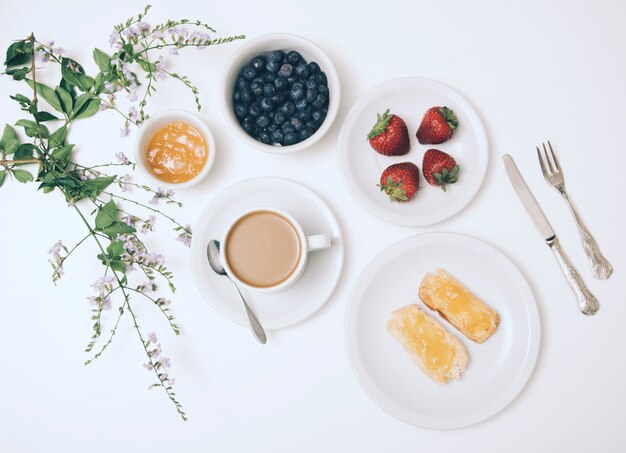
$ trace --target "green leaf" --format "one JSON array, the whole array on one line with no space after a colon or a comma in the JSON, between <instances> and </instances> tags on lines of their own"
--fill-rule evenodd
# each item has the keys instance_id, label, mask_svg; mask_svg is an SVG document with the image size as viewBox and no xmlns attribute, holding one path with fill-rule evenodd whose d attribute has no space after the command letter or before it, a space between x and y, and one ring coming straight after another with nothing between
<instances>
[{"instance_id":1,"label":"green leaf","mask_svg":"<svg viewBox=\"0 0 626 453\"><path fill-rule=\"evenodd\" d=\"M116 220L110 225L106 227L101 229L102 232L112 238L116 238L119 234L126 234L135 232L136 230L125 223Z\"/></svg>"},{"instance_id":2,"label":"green leaf","mask_svg":"<svg viewBox=\"0 0 626 453\"><path fill-rule=\"evenodd\" d=\"M14 153L19 150L20 146L20 142L16 140L12 140L6 147L4 151L4 154L9 155Z\"/></svg>"},{"instance_id":3,"label":"green leaf","mask_svg":"<svg viewBox=\"0 0 626 453\"><path fill-rule=\"evenodd\" d=\"M41 124L37 125L37 123L31 120L21 119L16 122L16 125L19 126L24 127L26 134L30 137L34 137L40 135L46 139L49 135L49 130L45 125Z\"/></svg>"},{"instance_id":4,"label":"green leaf","mask_svg":"<svg viewBox=\"0 0 626 453\"><path fill-rule=\"evenodd\" d=\"M36 117L39 122L42 122L54 120L59 120L59 118L45 111L38 111L40 112L36 112L34 116Z\"/></svg>"},{"instance_id":5,"label":"green leaf","mask_svg":"<svg viewBox=\"0 0 626 453\"><path fill-rule=\"evenodd\" d=\"M10 170L18 182L23 183L30 182L34 179L31 173L27 171L23 170L15 169Z\"/></svg>"},{"instance_id":6,"label":"green leaf","mask_svg":"<svg viewBox=\"0 0 626 453\"><path fill-rule=\"evenodd\" d=\"M78 113L73 116L73 119L77 119L86 118L95 115L98 111L101 103L100 99L94 98L89 101Z\"/></svg>"},{"instance_id":7,"label":"green leaf","mask_svg":"<svg viewBox=\"0 0 626 453\"><path fill-rule=\"evenodd\" d=\"M73 102L71 94L61 86L57 86L55 90L56 93L59 98L63 111L67 116L72 112Z\"/></svg>"},{"instance_id":8,"label":"green leaf","mask_svg":"<svg viewBox=\"0 0 626 453\"><path fill-rule=\"evenodd\" d=\"M21 68L15 68L6 70L6 74L12 76L14 80L19 81L25 79L27 74L31 71L31 67L23 67Z\"/></svg>"},{"instance_id":9,"label":"green leaf","mask_svg":"<svg viewBox=\"0 0 626 453\"><path fill-rule=\"evenodd\" d=\"M30 106L31 102L31 99L21 94L17 94L13 96L10 96L10 98L18 102L22 107L26 107Z\"/></svg>"},{"instance_id":10,"label":"green leaf","mask_svg":"<svg viewBox=\"0 0 626 453\"><path fill-rule=\"evenodd\" d=\"M53 143L53 145L59 146L63 144L64 143L67 131L67 126L63 125L53 133L50 137L50 139Z\"/></svg>"},{"instance_id":11,"label":"green leaf","mask_svg":"<svg viewBox=\"0 0 626 453\"><path fill-rule=\"evenodd\" d=\"M80 83L79 76L85 73L83 68L75 61L69 58L63 57L61 63L61 69L62 77L68 84L80 87Z\"/></svg>"},{"instance_id":12,"label":"green leaf","mask_svg":"<svg viewBox=\"0 0 626 453\"><path fill-rule=\"evenodd\" d=\"M119 241L112 241L106 249L108 254L111 258L117 258L121 256L122 254L126 252L123 242Z\"/></svg>"},{"instance_id":13,"label":"green leaf","mask_svg":"<svg viewBox=\"0 0 626 453\"><path fill-rule=\"evenodd\" d=\"M31 61L32 53L32 42L25 40L20 40L22 41L17 41L10 45L6 53L5 63L4 63L7 67L19 65L26 64Z\"/></svg>"},{"instance_id":14,"label":"green leaf","mask_svg":"<svg viewBox=\"0 0 626 453\"><path fill-rule=\"evenodd\" d=\"M114 260L109 262L112 270L122 273L126 273L126 264L123 262L119 260Z\"/></svg>"},{"instance_id":15,"label":"green leaf","mask_svg":"<svg viewBox=\"0 0 626 453\"><path fill-rule=\"evenodd\" d=\"M82 94L75 99L74 106L74 114L75 114L79 113L82 108L93 98L92 94L88 93L84 93L86 94Z\"/></svg>"},{"instance_id":16,"label":"green leaf","mask_svg":"<svg viewBox=\"0 0 626 453\"><path fill-rule=\"evenodd\" d=\"M71 152L74 146L73 144L69 144L59 148L53 149L55 150L51 153L52 157L60 160L64 160L68 158L71 154Z\"/></svg>"},{"instance_id":17,"label":"green leaf","mask_svg":"<svg viewBox=\"0 0 626 453\"><path fill-rule=\"evenodd\" d=\"M3 184L5 179L6 173L5 171L0 171L0 188Z\"/></svg>"},{"instance_id":18,"label":"green leaf","mask_svg":"<svg viewBox=\"0 0 626 453\"><path fill-rule=\"evenodd\" d=\"M37 93L45 100L56 110L63 113L63 108L55 90L54 90L46 85L38 82L33 83L32 79L26 79L26 81L31 88L36 87Z\"/></svg>"},{"instance_id":19,"label":"green leaf","mask_svg":"<svg viewBox=\"0 0 626 453\"><path fill-rule=\"evenodd\" d=\"M96 230L102 230L102 229L112 225L116 220L118 211L115 204L112 200L107 203L98 209L95 221L95 226Z\"/></svg>"},{"instance_id":20,"label":"green leaf","mask_svg":"<svg viewBox=\"0 0 626 453\"><path fill-rule=\"evenodd\" d=\"M105 72L109 71L110 67L111 58L107 54L100 50L95 47L93 54L94 61L102 72Z\"/></svg>"},{"instance_id":21,"label":"green leaf","mask_svg":"<svg viewBox=\"0 0 626 453\"><path fill-rule=\"evenodd\" d=\"M116 177L116 175L111 176L101 177L86 180L82 182L83 186L96 189L99 191L106 189L110 184L112 184Z\"/></svg>"},{"instance_id":22,"label":"green leaf","mask_svg":"<svg viewBox=\"0 0 626 453\"><path fill-rule=\"evenodd\" d=\"M13 157L14 160L30 159L34 157L33 153L36 148L33 144L27 143L19 146L19 148L15 153Z\"/></svg>"},{"instance_id":23,"label":"green leaf","mask_svg":"<svg viewBox=\"0 0 626 453\"><path fill-rule=\"evenodd\" d=\"M95 80L91 77L87 75L81 75L79 76L78 77L79 81L78 88L82 91L88 92L86 91L88 91L94 86Z\"/></svg>"},{"instance_id":24,"label":"green leaf","mask_svg":"<svg viewBox=\"0 0 626 453\"><path fill-rule=\"evenodd\" d=\"M0 149L5 150L8 144L13 141L18 141L19 145L19 139L14 129L6 123L0 141Z\"/></svg>"}]
</instances>

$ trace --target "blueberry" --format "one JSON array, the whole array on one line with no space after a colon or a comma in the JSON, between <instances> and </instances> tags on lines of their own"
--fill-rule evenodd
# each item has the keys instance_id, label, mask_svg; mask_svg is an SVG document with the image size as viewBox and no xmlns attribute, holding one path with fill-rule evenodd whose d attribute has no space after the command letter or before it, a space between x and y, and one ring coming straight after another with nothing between
<instances>
[{"instance_id":1,"label":"blueberry","mask_svg":"<svg viewBox=\"0 0 626 453\"><path fill-rule=\"evenodd\" d=\"M318 95L319 94L329 96L329 91L327 86L323 85L319 85L317 88Z\"/></svg>"},{"instance_id":2,"label":"blueberry","mask_svg":"<svg viewBox=\"0 0 626 453\"><path fill-rule=\"evenodd\" d=\"M293 102L287 102L280 106L280 107L279 111L285 115L287 117L289 117L294 114L296 110L295 106Z\"/></svg>"},{"instance_id":3,"label":"blueberry","mask_svg":"<svg viewBox=\"0 0 626 453\"><path fill-rule=\"evenodd\" d=\"M301 55L296 51L289 51L286 57L286 62L292 65L296 65L301 59Z\"/></svg>"},{"instance_id":4,"label":"blueberry","mask_svg":"<svg viewBox=\"0 0 626 453\"><path fill-rule=\"evenodd\" d=\"M263 76L261 75L257 75L252 81L251 83L253 83L255 82L263 84L265 82Z\"/></svg>"},{"instance_id":5,"label":"blueberry","mask_svg":"<svg viewBox=\"0 0 626 453\"><path fill-rule=\"evenodd\" d=\"M309 75L309 73L307 65L304 61L300 61L295 67L295 72L296 76L302 79L306 79Z\"/></svg>"},{"instance_id":6,"label":"blueberry","mask_svg":"<svg viewBox=\"0 0 626 453\"><path fill-rule=\"evenodd\" d=\"M301 130L305 127L305 123L299 119L295 117L291 118L291 123L296 131L300 131Z\"/></svg>"},{"instance_id":7,"label":"blueberry","mask_svg":"<svg viewBox=\"0 0 626 453\"><path fill-rule=\"evenodd\" d=\"M275 79L274 83L274 87L279 91L283 91L288 89L290 84L289 83L287 79L287 78L280 76Z\"/></svg>"},{"instance_id":8,"label":"blueberry","mask_svg":"<svg viewBox=\"0 0 626 453\"><path fill-rule=\"evenodd\" d=\"M269 97L271 97L273 93L274 95L275 89L275 88L273 84L268 82L263 85L263 92L264 96Z\"/></svg>"},{"instance_id":9,"label":"blueberry","mask_svg":"<svg viewBox=\"0 0 626 453\"><path fill-rule=\"evenodd\" d=\"M244 130L249 134L254 134L256 130L256 126L254 118L253 118L249 116L245 118L241 124Z\"/></svg>"},{"instance_id":10,"label":"blueberry","mask_svg":"<svg viewBox=\"0 0 626 453\"><path fill-rule=\"evenodd\" d=\"M257 139L263 143L266 144L271 144L271 140L270 135L267 131L260 131L257 136Z\"/></svg>"},{"instance_id":11,"label":"blueberry","mask_svg":"<svg viewBox=\"0 0 626 453\"><path fill-rule=\"evenodd\" d=\"M314 77L309 77L309 78L306 83L306 88L309 89L316 89L318 85Z\"/></svg>"},{"instance_id":12,"label":"blueberry","mask_svg":"<svg viewBox=\"0 0 626 453\"><path fill-rule=\"evenodd\" d=\"M312 136L315 131L311 128L307 126L305 126L299 131L299 135L300 141L306 140L307 139L311 136Z\"/></svg>"},{"instance_id":13,"label":"blueberry","mask_svg":"<svg viewBox=\"0 0 626 453\"><path fill-rule=\"evenodd\" d=\"M287 78L291 77L293 72L293 68L291 64L286 63L281 66L279 72L278 70L278 75L282 77Z\"/></svg>"},{"instance_id":14,"label":"blueberry","mask_svg":"<svg viewBox=\"0 0 626 453\"><path fill-rule=\"evenodd\" d=\"M296 112L295 116L301 120L306 122L312 119L312 110L310 106L306 108L297 112Z\"/></svg>"},{"instance_id":15,"label":"blueberry","mask_svg":"<svg viewBox=\"0 0 626 453\"><path fill-rule=\"evenodd\" d=\"M305 95L304 86L301 82L297 82L292 85L290 93L290 96L293 101L297 101L303 99Z\"/></svg>"},{"instance_id":16,"label":"blueberry","mask_svg":"<svg viewBox=\"0 0 626 453\"><path fill-rule=\"evenodd\" d=\"M266 59L262 56L256 56L251 62L251 66L258 72L260 72L265 68L266 64Z\"/></svg>"},{"instance_id":17,"label":"blueberry","mask_svg":"<svg viewBox=\"0 0 626 453\"><path fill-rule=\"evenodd\" d=\"M312 120L319 125L320 124L322 123L325 118L326 114L326 111L322 109L318 110L317 109L312 111Z\"/></svg>"},{"instance_id":18,"label":"blueberry","mask_svg":"<svg viewBox=\"0 0 626 453\"><path fill-rule=\"evenodd\" d=\"M274 143L282 143L284 136L283 132L280 130L276 130L270 133L271 142Z\"/></svg>"},{"instance_id":19,"label":"blueberry","mask_svg":"<svg viewBox=\"0 0 626 453\"><path fill-rule=\"evenodd\" d=\"M242 76L240 76L237 80L235 87L236 90L238 90L248 86L248 81Z\"/></svg>"},{"instance_id":20,"label":"blueberry","mask_svg":"<svg viewBox=\"0 0 626 453\"><path fill-rule=\"evenodd\" d=\"M317 74L316 73L315 78L316 82L320 85L328 86L327 85L327 77L325 73L323 72L321 72Z\"/></svg>"},{"instance_id":21,"label":"blueberry","mask_svg":"<svg viewBox=\"0 0 626 453\"><path fill-rule=\"evenodd\" d=\"M281 128L284 134L292 133L295 132L295 127L290 123L292 122L285 122Z\"/></svg>"},{"instance_id":22,"label":"blueberry","mask_svg":"<svg viewBox=\"0 0 626 453\"><path fill-rule=\"evenodd\" d=\"M244 104L235 104L234 108L234 112L237 118L241 119L245 118L248 114L248 107Z\"/></svg>"},{"instance_id":23,"label":"blueberry","mask_svg":"<svg viewBox=\"0 0 626 453\"><path fill-rule=\"evenodd\" d=\"M305 99L307 102L312 103L316 98L318 94L316 89L314 88L307 88L306 90Z\"/></svg>"},{"instance_id":24,"label":"blueberry","mask_svg":"<svg viewBox=\"0 0 626 453\"><path fill-rule=\"evenodd\" d=\"M285 57L285 55L283 51L278 50L272 52L269 58L269 61L282 63L282 62Z\"/></svg>"},{"instance_id":25,"label":"blueberry","mask_svg":"<svg viewBox=\"0 0 626 453\"><path fill-rule=\"evenodd\" d=\"M285 134L282 143L283 145L288 146L298 143L299 139L298 140L298 135L294 132L290 132Z\"/></svg>"},{"instance_id":26,"label":"blueberry","mask_svg":"<svg viewBox=\"0 0 626 453\"><path fill-rule=\"evenodd\" d=\"M312 120L310 120L306 122L306 126L312 129L314 132L318 130L316 129L319 129L319 124Z\"/></svg>"},{"instance_id":27,"label":"blueberry","mask_svg":"<svg viewBox=\"0 0 626 453\"><path fill-rule=\"evenodd\" d=\"M282 125L286 120L286 116L280 111L274 114L273 120L276 125Z\"/></svg>"},{"instance_id":28,"label":"blueberry","mask_svg":"<svg viewBox=\"0 0 626 453\"><path fill-rule=\"evenodd\" d=\"M327 106L328 104L328 97L324 95L320 94L319 93L315 100L312 104L314 108L322 108Z\"/></svg>"},{"instance_id":29,"label":"blueberry","mask_svg":"<svg viewBox=\"0 0 626 453\"><path fill-rule=\"evenodd\" d=\"M275 61L270 59L267 63L266 66L266 71L274 73L279 71L281 67L281 62L279 61Z\"/></svg>"},{"instance_id":30,"label":"blueberry","mask_svg":"<svg viewBox=\"0 0 626 453\"><path fill-rule=\"evenodd\" d=\"M282 104L286 99L285 93L283 92L278 92L273 94L269 97L273 105L277 106Z\"/></svg>"},{"instance_id":31,"label":"blueberry","mask_svg":"<svg viewBox=\"0 0 626 453\"><path fill-rule=\"evenodd\" d=\"M267 114L262 114L256 118L256 125L260 127L261 128L266 128L270 123L270 118Z\"/></svg>"},{"instance_id":32,"label":"blueberry","mask_svg":"<svg viewBox=\"0 0 626 453\"><path fill-rule=\"evenodd\" d=\"M310 74L315 74L319 72L320 70L320 69L319 65L315 62L310 62L308 65L308 69Z\"/></svg>"},{"instance_id":33,"label":"blueberry","mask_svg":"<svg viewBox=\"0 0 626 453\"><path fill-rule=\"evenodd\" d=\"M260 102L260 109L264 112L269 112L273 110L274 109L273 105L269 99L267 98L262 98Z\"/></svg>"},{"instance_id":34,"label":"blueberry","mask_svg":"<svg viewBox=\"0 0 626 453\"><path fill-rule=\"evenodd\" d=\"M290 76L292 77L287 78L288 81L290 85L291 85L296 82L298 82L298 80L295 76L295 75Z\"/></svg>"},{"instance_id":35,"label":"blueberry","mask_svg":"<svg viewBox=\"0 0 626 453\"><path fill-rule=\"evenodd\" d=\"M249 108L249 116L255 118L261 114L260 102L255 102L251 104Z\"/></svg>"},{"instance_id":36,"label":"blueberry","mask_svg":"<svg viewBox=\"0 0 626 453\"><path fill-rule=\"evenodd\" d=\"M307 99L299 99L295 104L296 109L299 110L303 110L309 107L309 103L305 100Z\"/></svg>"},{"instance_id":37,"label":"blueberry","mask_svg":"<svg viewBox=\"0 0 626 453\"><path fill-rule=\"evenodd\" d=\"M263 83L259 81L255 80L254 81L250 83L250 88L254 96L258 97L262 95L263 93Z\"/></svg>"},{"instance_id":38,"label":"blueberry","mask_svg":"<svg viewBox=\"0 0 626 453\"><path fill-rule=\"evenodd\" d=\"M253 94L251 89L247 87L240 90L240 94L241 102L248 104L254 101L254 94Z\"/></svg>"},{"instance_id":39,"label":"blueberry","mask_svg":"<svg viewBox=\"0 0 626 453\"><path fill-rule=\"evenodd\" d=\"M270 123L266 128L267 131L271 133L280 129L280 127L275 123Z\"/></svg>"},{"instance_id":40,"label":"blueberry","mask_svg":"<svg viewBox=\"0 0 626 453\"><path fill-rule=\"evenodd\" d=\"M233 102L236 103L240 103L241 101L241 94L239 90L236 90L233 94Z\"/></svg>"},{"instance_id":41,"label":"blueberry","mask_svg":"<svg viewBox=\"0 0 626 453\"><path fill-rule=\"evenodd\" d=\"M251 81L256 77L257 73L254 67L250 66L246 66L242 71L241 76L246 80Z\"/></svg>"},{"instance_id":42,"label":"blueberry","mask_svg":"<svg viewBox=\"0 0 626 453\"><path fill-rule=\"evenodd\" d=\"M277 74L270 72L266 72L263 76L263 78L264 82L268 82L273 83L276 78L278 77Z\"/></svg>"}]
</instances>

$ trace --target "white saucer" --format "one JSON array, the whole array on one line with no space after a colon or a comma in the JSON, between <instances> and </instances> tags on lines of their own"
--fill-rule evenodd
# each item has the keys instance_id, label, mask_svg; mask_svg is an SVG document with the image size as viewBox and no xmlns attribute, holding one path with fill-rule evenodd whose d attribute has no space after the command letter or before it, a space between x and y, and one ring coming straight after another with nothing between
<instances>
[{"instance_id":1,"label":"white saucer","mask_svg":"<svg viewBox=\"0 0 626 453\"><path fill-rule=\"evenodd\" d=\"M414 236L394 244L375 258L365 269L354 286L346 311L345 334L347 353L355 375L366 393L380 406L393 416L413 425L436 429L453 429L478 423L496 414L512 402L525 386L535 366L540 346L540 324L537 306L530 287L517 267L497 249L477 239L464 235L448 233L429 233ZM468 350L469 363L460 380L443 385L436 383L424 374L385 328L391 312L409 304L417 304L440 321L444 328L458 338ZM495 333L482 344L474 343L424 305L417 295L422 276L440 267L446 269L499 313L500 323Z\"/></svg>"},{"instance_id":2,"label":"white saucer","mask_svg":"<svg viewBox=\"0 0 626 453\"><path fill-rule=\"evenodd\" d=\"M247 301L266 330L271 330L294 324L307 318L319 309L331 296L339 280L344 260L344 246L339 225L334 215L325 203L314 193L301 185L286 179L274 178L254 178L236 184L228 188L214 198L200 216L194 228L191 249L191 265L196 282L205 299L221 314L234 322L248 326L248 320L232 286L225 277L215 274L209 266L206 255L207 244L212 239L221 239L230 223L240 212L260 206L274 207L290 214L301 224L306 234L329 234L332 239L332 246L328 249L310 253L306 271L294 285L279 293L263 294L242 289Z\"/></svg>"},{"instance_id":3,"label":"white saucer","mask_svg":"<svg viewBox=\"0 0 626 453\"><path fill-rule=\"evenodd\" d=\"M380 218L393 223L412 226L433 224L448 218L463 209L478 191L485 177L489 155L487 138L481 119L471 105L459 93L436 81L420 78L401 78L384 82L364 94L352 107L343 123L338 142L338 154L340 170L350 192L364 208ZM453 156L461 168L458 182L449 186L447 192L428 184L420 173L420 188L414 199L404 203L394 203L377 187L382 171L391 164L409 161L417 165L421 171L424 152L431 148L436 148ZM409 153L403 156L388 157L376 153L367 142L366 137L376 121L376 113L382 113L387 109L404 119L408 128L411 147ZM414 136L425 112L432 106L447 106L453 110L459 121L459 126L451 139L441 145L421 145Z\"/></svg>"}]
</instances>

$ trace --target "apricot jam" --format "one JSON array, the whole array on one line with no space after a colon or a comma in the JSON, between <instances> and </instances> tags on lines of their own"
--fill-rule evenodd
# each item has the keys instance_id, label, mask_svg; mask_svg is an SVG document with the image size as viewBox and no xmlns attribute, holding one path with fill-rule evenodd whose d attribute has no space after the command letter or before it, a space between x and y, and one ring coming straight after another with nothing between
<instances>
[{"instance_id":1,"label":"apricot jam","mask_svg":"<svg viewBox=\"0 0 626 453\"><path fill-rule=\"evenodd\" d=\"M207 162L209 151L205 137L194 127L184 122L173 122L161 128L155 133L147 148L146 163L151 172L159 179L168 183L181 183L191 180L200 172Z\"/></svg>"}]
</instances>

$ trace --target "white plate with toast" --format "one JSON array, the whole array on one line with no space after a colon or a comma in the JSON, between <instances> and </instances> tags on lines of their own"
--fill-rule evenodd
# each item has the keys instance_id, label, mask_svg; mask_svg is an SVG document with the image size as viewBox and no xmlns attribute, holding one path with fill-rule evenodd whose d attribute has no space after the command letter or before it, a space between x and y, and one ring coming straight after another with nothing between
<instances>
[{"instance_id":1,"label":"white plate with toast","mask_svg":"<svg viewBox=\"0 0 626 453\"><path fill-rule=\"evenodd\" d=\"M437 223L457 213L469 204L480 188L485 177L489 156L487 136L482 122L477 112L467 100L453 89L439 82L423 78L407 77L387 81L373 88L360 97L350 110L343 123L338 142L338 157L341 173L348 189L360 204L372 214L392 223L414 226ZM398 156L383 156L373 150L366 139L368 134L376 122L377 114L382 114L386 109L404 119L409 132L410 148L409 154ZM377 186L384 168L402 162L411 162L420 168L420 187L414 198L404 203L392 202ZM421 145L415 135L425 112L432 106L446 106L452 109L460 122L453 135L447 142L436 145ZM452 155L460 167L458 182L449 186L446 192L427 183L421 174L424 152L432 147Z\"/></svg>"},{"instance_id":2,"label":"white plate with toast","mask_svg":"<svg viewBox=\"0 0 626 453\"><path fill-rule=\"evenodd\" d=\"M529 285L515 264L495 248L475 238L453 233L429 233L414 236L394 244L374 259L363 272L354 287L346 310L345 335L347 354L356 377L367 394L380 406L394 417L416 426L434 429L453 429L476 424L496 414L509 405L523 389L531 375L538 357L540 342L540 320L535 300ZM467 351L468 362L459 379L443 384L436 382L424 373L386 328L392 312L414 303L435 319L447 332L459 340ZM473 342L420 300L418 292L422 278L439 268L445 269L499 314L499 325L493 334L481 343Z\"/></svg>"}]
</instances>

